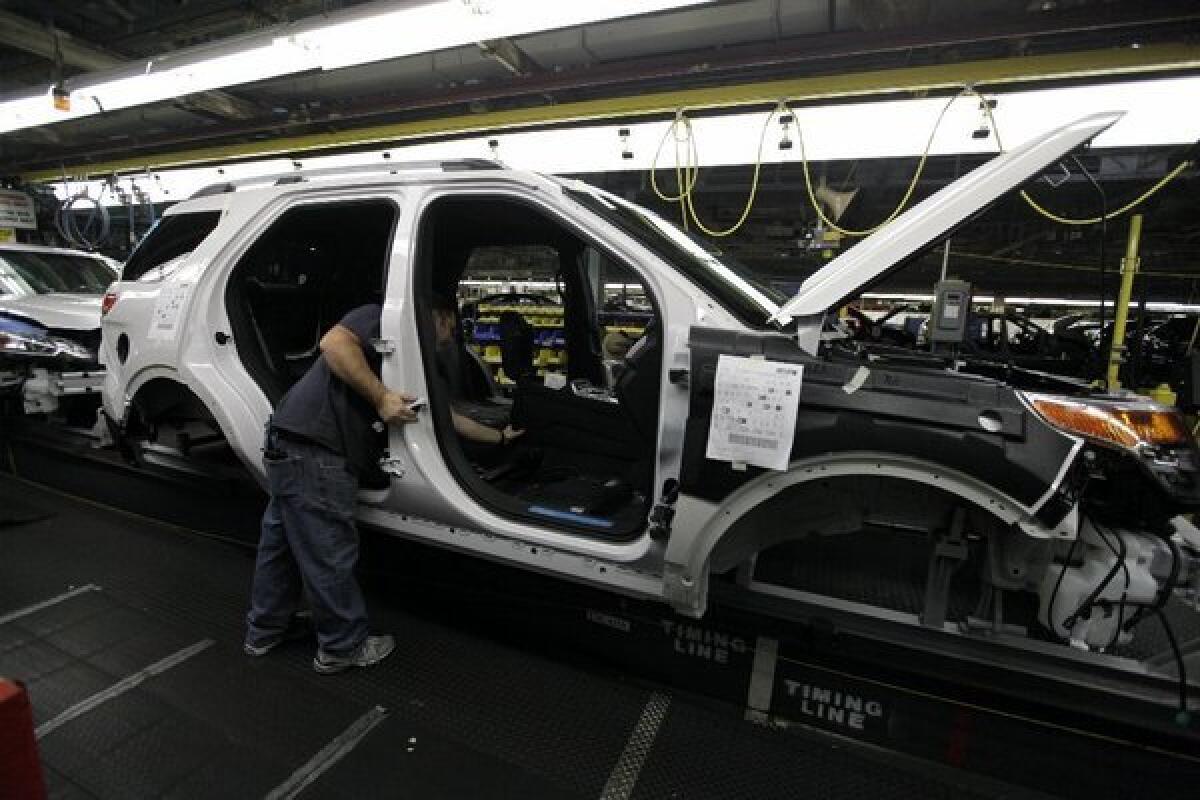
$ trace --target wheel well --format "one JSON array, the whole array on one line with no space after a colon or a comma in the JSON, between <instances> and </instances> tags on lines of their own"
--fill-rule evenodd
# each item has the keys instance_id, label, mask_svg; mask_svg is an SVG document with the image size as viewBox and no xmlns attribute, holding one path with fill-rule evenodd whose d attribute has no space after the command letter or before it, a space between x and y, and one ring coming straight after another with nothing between
<instances>
[{"instance_id":1,"label":"wheel well","mask_svg":"<svg viewBox=\"0 0 1200 800\"><path fill-rule=\"evenodd\" d=\"M795 484L784 488L743 515L721 536L711 554L710 571L717 573L731 569L751 556L774 545L811 536L826 536L858 532L867 526L890 528L917 533L943 530L948 527L955 509L960 507L967 511L967 529L981 534L1006 528L1005 523L968 500L942 488L914 482L902 478L878 475L841 475Z\"/></svg>"},{"instance_id":2,"label":"wheel well","mask_svg":"<svg viewBox=\"0 0 1200 800\"><path fill-rule=\"evenodd\" d=\"M126 423L127 430L149 430L164 424L183 428L189 424L200 423L219 431L217 422L202 400L184 384L167 378L154 378L139 388L132 400L130 413Z\"/></svg>"}]
</instances>

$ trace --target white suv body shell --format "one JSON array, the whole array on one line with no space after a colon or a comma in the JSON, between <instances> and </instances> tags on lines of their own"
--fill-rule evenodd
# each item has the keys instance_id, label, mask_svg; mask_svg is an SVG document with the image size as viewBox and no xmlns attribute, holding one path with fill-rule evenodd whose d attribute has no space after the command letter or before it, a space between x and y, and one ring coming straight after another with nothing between
<instances>
[{"instance_id":1,"label":"white suv body shell","mask_svg":"<svg viewBox=\"0 0 1200 800\"><path fill-rule=\"evenodd\" d=\"M688 369L690 332L695 326L753 333L691 281L627 235L563 195L562 184L545 176L502 169L454 172L425 170L356 174L197 197L174 206L166 214L220 210L219 225L196 250L169 269L162 280L142 279L116 284L120 299L104 320L105 410L112 420L124 422L139 388L160 377L183 384L204 402L242 462L262 482L262 440L272 405L242 364L233 343L219 344L217 334L232 331L225 305L226 285L234 266L258 236L286 211L304 204L370 199L393 200L400 213L391 246L381 332L392 351L383 357L382 378L386 385L428 397L428 384L413 305L413 261L418 225L429 202L446 195L484 193L521 199L601 243L635 270L656 301L664 336L655 487L679 473L689 402L688 389L667 379L671 369ZM783 481L753 481L720 504L683 494L678 499L668 544L645 533L628 542L604 541L506 517L483 507L461 486L444 461L430 414L421 414L416 422L390 430L391 489L361 498L359 520L386 531L639 596L665 599L684 614L701 615L706 605L708 559L721 536L740 515L799 478L812 464L796 464ZM797 319L800 345L814 353L822 315L889 271L898 263L1064 154L1116 122L1120 114L1094 114L996 158L920 204L822 269L781 309L764 309L764 318ZM900 464L895 475L951 488L971 500L997 509L1004 520L1042 538L1066 533L1045 529L1029 507L947 471L924 471ZM843 460L831 474L848 474L857 468ZM123 362L116 355L121 336L129 350Z\"/></svg>"}]
</instances>

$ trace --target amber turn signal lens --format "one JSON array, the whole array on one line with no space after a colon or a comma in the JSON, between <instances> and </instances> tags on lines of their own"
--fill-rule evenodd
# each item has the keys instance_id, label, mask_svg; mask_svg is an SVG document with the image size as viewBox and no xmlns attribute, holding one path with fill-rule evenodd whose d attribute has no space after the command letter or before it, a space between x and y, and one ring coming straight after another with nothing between
<instances>
[{"instance_id":1,"label":"amber turn signal lens","mask_svg":"<svg viewBox=\"0 0 1200 800\"><path fill-rule=\"evenodd\" d=\"M1158 446L1182 445L1189 443L1190 435L1179 414L1173 411L1075 402L1067 398L1055 399L1040 397L1032 399L1033 406L1044 419L1063 430L1130 448L1143 444Z\"/></svg>"}]
</instances>

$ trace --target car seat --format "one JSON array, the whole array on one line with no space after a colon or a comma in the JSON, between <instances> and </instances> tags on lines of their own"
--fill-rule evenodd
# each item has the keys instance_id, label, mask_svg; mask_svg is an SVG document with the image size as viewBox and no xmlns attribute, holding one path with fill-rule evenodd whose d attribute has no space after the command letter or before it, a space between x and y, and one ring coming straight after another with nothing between
<instances>
[{"instance_id":1,"label":"car seat","mask_svg":"<svg viewBox=\"0 0 1200 800\"><path fill-rule=\"evenodd\" d=\"M533 360L534 351L533 342L533 329L520 313L511 310L502 312L499 316L501 343L501 360L504 371L510 380L517 382L536 375Z\"/></svg>"},{"instance_id":2,"label":"car seat","mask_svg":"<svg viewBox=\"0 0 1200 800\"><path fill-rule=\"evenodd\" d=\"M642 336L627 352L624 361L625 366L614 385L614 394L634 429L648 450L653 453L657 440L657 421L660 398L662 343L657 321L653 319L647 325Z\"/></svg>"}]
</instances>

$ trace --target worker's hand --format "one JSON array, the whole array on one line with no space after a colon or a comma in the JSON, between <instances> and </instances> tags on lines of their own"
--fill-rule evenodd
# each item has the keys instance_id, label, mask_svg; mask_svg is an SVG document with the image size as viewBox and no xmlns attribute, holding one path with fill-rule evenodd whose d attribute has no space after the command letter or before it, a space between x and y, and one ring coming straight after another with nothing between
<instances>
[{"instance_id":1,"label":"worker's hand","mask_svg":"<svg viewBox=\"0 0 1200 800\"><path fill-rule=\"evenodd\" d=\"M406 393L389 390L385 391L375 407L380 418L386 423L406 423L416 420L417 415L409 406L417 397Z\"/></svg>"}]
</instances>

